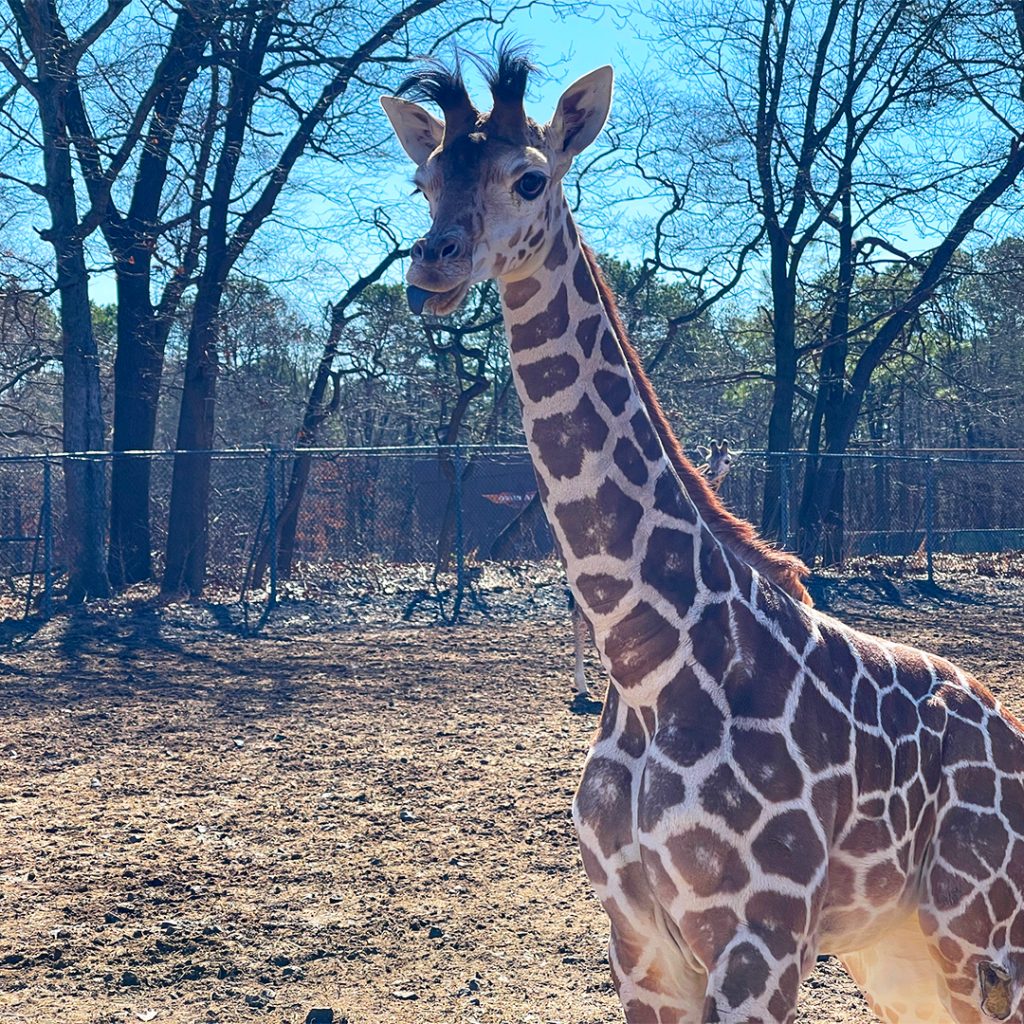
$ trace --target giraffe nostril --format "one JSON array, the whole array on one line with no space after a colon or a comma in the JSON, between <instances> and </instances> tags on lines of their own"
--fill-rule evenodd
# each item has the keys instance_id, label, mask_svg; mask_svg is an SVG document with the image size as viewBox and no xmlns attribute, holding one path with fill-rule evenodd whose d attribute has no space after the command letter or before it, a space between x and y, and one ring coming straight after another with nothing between
<instances>
[{"instance_id":1,"label":"giraffe nostril","mask_svg":"<svg viewBox=\"0 0 1024 1024\"><path fill-rule=\"evenodd\" d=\"M413 246L411 252L413 258L417 260L422 260L424 257L424 245L418 241Z\"/></svg>"},{"instance_id":2,"label":"giraffe nostril","mask_svg":"<svg viewBox=\"0 0 1024 1024\"><path fill-rule=\"evenodd\" d=\"M460 248L457 242L452 241L447 243L441 250L440 255L442 259L450 259L454 258L459 254Z\"/></svg>"}]
</instances>

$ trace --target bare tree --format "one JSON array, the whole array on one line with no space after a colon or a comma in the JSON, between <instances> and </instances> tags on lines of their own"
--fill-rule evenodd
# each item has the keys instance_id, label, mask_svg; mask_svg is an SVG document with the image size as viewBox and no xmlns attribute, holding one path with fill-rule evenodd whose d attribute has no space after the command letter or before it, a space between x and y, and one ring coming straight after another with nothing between
<instances>
[{"instance_id":1,"label":"bare tree","mask_svg":"<svg viewBox=\"0 0 1024 1024\"><path fill-rule=\"evenodd\" d=\"M394 263L409 253L392 234L391 239L392 248L371 271L356 280L330 308L328 336L310 388L303 419L296 436L296 447L307 448L317 444L324 421L337 410L341 392L341 377L346 374L377 375L385 369L379 352L375 352L368 365L358 361L350 362L346 369L335 369L345 328L360 314L353 307L370 286L376 283ZM267 535L261 543L250 574L250 585L261 586L271 558L271 530L276 532L276 561L278 576L288 578L291 574L294 561L297 527L311 469L311 456L300 452L293 459L287 492L283 506L269 525ZM328 400L328 390L332 386L333 394Z\"/></svg>"},{"instance_id":2,"label":"bare tree","mask_svg":"<svg viewBox=\"0 0 1024 1024\"><path fill-rule=\"evenodd\" d=\"M844 463L838 456L848 451L874 373L954 269L954 257L981 219L1011 191L1024 171L1024 114L1019 101L1024 97L1024 82L1017 68L1024 57L1024 2L1012 0L1000 10L963 5L947 12L927 45L942 64L943 82L930 75L921 82L910 110L916 110L938 90L954 97L974 98L989 116L988 125L1009 136L1007 149L974 166L969 190L959 190L955 220L937 246L914 257L870 232L870 218L855 207L853 174L859 126L850 109L844 112L846 144L840 166L839 216L834 220L838 271L830 321L821 343L819 385L808 441L809 458L798 518L798 543L801 555L810 562L819 552L827 565L842 558ZM904 293L893 307L858 324L852 321L851 308L858 276L869 276L874 256L881 248L889 271L896 267ZM1012 49L1006 57L991 46L996 37ZM814 458L822 451L832 458ZM972 35L977 46L971 54ZM847 364L856 351L852 368Z\"/></svg>"},{"instance_id":3,"label":"bare tree","mask_svg":"<svg viewBox=\"0 0 1024 1024\"><path fill-rule=\"evenodd\" d=\"M98 136L95 125L103 123L102 112L91 111L78 77L69 82L69 128L92 205L91 215L102 232L112 255L117 289L117 346L114 366L113 451L149 451L153 445L165 347L174 314L197 266L202 240L203 189L214 139L217 110L216 68L207 115L199 127L191 189L186 192L184 212L166 213L165 191L189 89L207 63L208 49L221 29L228 7L205 0L193 0L175 9L163 53L148 82L122 116L128 127L118 133L118 147L105 159L111 147L109 135ZM117 587L151 578L152 571L149 512L150 458L129 456L113 460L108 568L112 583ZM185 230L173 269L155 302L157 248L168 222ZM133 186L123 197L114 185L132 155L135 159ZM93 107L109 103L108 90L98 90Z\"/></svg>"},{"instance_id":4,"label":"bare tree","mask_svg":"<svg viewBox=\"0 0 1024 1024\"><path fill-rule=\"evenodd\" d=\"M787 451L795 446L794 424L801 362L821 352L826 393L837 379L835 364L842 361L838 338L845 337L857 253L901 261L909 257L893 239L909 225L941 220L953 200L971 221L979 175L1003 182L1003 164L981 146L971 153L964 145L964 124L976 116L992 123L982 103L958 117L971 81L986 89L984 68L950 63L941 44L944 33L955 23L984 16L966 0L882 3L871 0L751 0L722 9L701 7L681 16L667 5L658 8L661 50L670 62L692 68L675 103L689 110L676 151L676 175L687 184L690 196L710 195L713 203L694 201L688 215L699 218L729 208L721 218L738 251L754 244L766 273L774 364L774 384L767 440L770 451ZM799 297L809 275L820 275L824 266L833 268L836 296L825 341L820 335L806 339L813 325L801 323ZM763 528L773 534L778 526L781 476L773 471L766 480ZM965 222L954 217L947 238L962 241Z\"/></svg>"},{"instance_id":5,"label":"bare tree","mask_svg":"<svg viewBox=\"0 0 1024 1024\"><path fill-rule=\"evenodd\" d=\"M84 56L127 6L127 0L111 0L96 19L74 34L63 23L53 0L7 0L14 24L7 26L27 52L24 58L19 51L0 46L0 62L18 87L34 101L40 123L43 181L22 183L45 199L51 222L40 234L53 248L62 338L61 357L63 376L63 447L68 452L97 452L105 447L105 428L101 403L98 355L92 328L85 243L94 226L89 215L81 216L73 178L71 127L74 106L73 89ZM71 602L109 594L104 545L106 510L104 462L84 456L67 457L64 464L66 500L65 540L68 563L68 597Z\"/></svg>"},{"instance_id":6,"label":"bare tree","mask_svg":"<svg viewBox=\"0 0 1024 1024\"><path fill-rule=\"evenodd\" d=\"M212 443L216 392L218 315L225 279L273 211L298 161L309 148L331 153L333 117L350 88L360 86L368 70L379 73L379 64L408 58L411 26L446 0L411 0L392 9L359 8L360 33L345 32L338 52L326 52L318 43L296 54L297 15L280 0L267 1L243 9L229 27L230 42L225 44L223 122L207 200L204 259L198 275L190 328L176 446L182 453L175 459L163 590L197 593L202 589L206 560L210 459L204 452ZM266 145L253 128L254 115L267 97L280 100L295 122L288 133L278 124L275 134L286 139L267 160L271 170L245 182L242 156L248 145ZM289 88L298 65L329 70L329 77L311 96L308 82L303 90ZM463 9L466 23L495 17L485 3L460 7L447 0L453 16ZM324 13L319 10L309 10L309 24L315 28ZM359 94L364 104L371 100L365 90ZM355 13L349 4L340 7L348 15Z\"/></svg>"},{"instance_id":7,"label":"bare tree","mask_svg":"<svg viewBox=\"0 0 1024 1024\"><path fill-rule=\"evenodd\" d=\"M15 441L22 450L27 442L35 448L50 447L60 443L60 411L53 405L49 391L55 391L56 372L60 357L60 331L44 296L34 289L27 289L17 277L11 275L2 280L0 287L0 440Z\"/></svg>"}]
</instances>

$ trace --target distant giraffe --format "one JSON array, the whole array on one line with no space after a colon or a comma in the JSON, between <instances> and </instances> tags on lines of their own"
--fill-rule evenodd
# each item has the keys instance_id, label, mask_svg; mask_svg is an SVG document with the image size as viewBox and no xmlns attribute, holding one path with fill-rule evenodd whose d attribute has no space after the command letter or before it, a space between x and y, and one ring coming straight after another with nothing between
<instances>
[{"instance_id":1,"label":"distant giraffe","mask_svg":"<svg viewBox=\"0 0 1024 1024\"><path fill-rule=\"evenodd\" d=\"M703 449L708 453L704 456L705 464L699 468L704 473L713 489L717 491L732 468L737 454L730 450L728 441L723 439L719 442L711 441L709 450Z\"/></svg>"},{"instance_id":2,"label":"distant giraffe","mask_svg":"<svg viewBox=\"0 0 1024 1024\"><path fill-rule=\"evenodd\" d=\"M592 643L591 631L584 615L575 602L570 588L566 594L572 622L574 654L574 683L577 698L589 698L590 693L585 671L585 653ZM716 493L735 463L736 453L730 451L728 441L724 440L717 442L712 440L709 448L698 446L695 452L704 463L697 468L707 479L710 486Z\"/></svg>"},{"instance_id":3,"label":"distant giraffe","mask_svg":"<svg viewBox=\"0 0 1024 1024\"><path fill-rule=\"evenodd\" d=\"M598 137L611 104L612 70L599 68L567 88L546 126L526 118L523 102L529 64L506 48L489 78L494 109L476 111L459 76L434 66L403 84L441 106L444 122L414 103L390 97L382 100L430 207L433 225L412 251L408 295L414 312L451 313L476 282L497 277L523 420L543 502L575 597L590 624L611 684L573 808L584 866L610 919L612 979L630 1024L792 1022L799 986L821 952L839 955L879 1016L891 1024L977 1024L994 1019L1024 1024L1024 727L979 683L943 659L858 632L809 606L799 561L762 543L750 525L730 515L680 450L623 327L593 254L583 246L560 184L574 157Z\"/></svg>"}]
</instances>

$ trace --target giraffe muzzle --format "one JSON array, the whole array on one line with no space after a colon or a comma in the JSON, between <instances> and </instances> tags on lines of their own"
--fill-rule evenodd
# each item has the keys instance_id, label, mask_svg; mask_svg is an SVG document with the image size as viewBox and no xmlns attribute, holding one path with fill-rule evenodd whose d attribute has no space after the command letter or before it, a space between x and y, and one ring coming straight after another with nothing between
<instances>
[{"instance_id":1,"label":"giraffe muzzle","mask_svg":"<svg viewBox=\"0 0 1024 1024\"><path fill-rule=\"evenodd\" d=\"M470 285L467 280L452 288L445 290L434 290L425 288L415 284L409 284L406 289L407 301L412 312L416 315L427 313L438 316L443 316L452 312L461 304L469 290Z\"/></svg>"},{"instance_id":2,"label":"giraffe muzzle","mask_svg":"<svg viewBox=\"0 0 1024 1024\"><path fill-rule=\"evenodd\" d=\"M414 243L411 249L411 259L407 274L407 298L413 314L420 315L425 312L440 316L453 312L462 302L469 290L472 267L471 246L463 230L456 226L442 231L432 230Z\"/></svg>"}]
</instances>

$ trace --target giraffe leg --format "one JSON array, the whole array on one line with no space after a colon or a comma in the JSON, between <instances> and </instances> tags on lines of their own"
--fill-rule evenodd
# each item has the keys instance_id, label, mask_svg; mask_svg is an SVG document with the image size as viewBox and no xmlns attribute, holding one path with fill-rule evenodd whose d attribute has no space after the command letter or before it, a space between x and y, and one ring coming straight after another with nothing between
<instances>
[{"instance_id":1,"label":"giraffe leg","mask_svg":"<svg viewBox=\"0 0 1024 1024\"><path fill-rule=\"evenodd\" d=\"M1004 1021L1008 1024L1024 1024L1024 948L1019 944L1024 932L1024 909L1004 879L988 879L981 885L968 883L963 875L953 875L938 865L933 869L931 881L933 892L940 885L945 886L939 910L930 902L920 910L920 927L930 953L940 998L946 1014L934 1019L954 1021L958 1024L983 1024L990 1021ZM936 883L935 874L943 874L942 883Z\"/></svg>"},{"instance_id":2,"label":"giraffe leg","mask_svg":"<svg viewBox=\"0 0 1024 1024\"><path fill-rule=\"evenodd\" d=\"M619 996L628 1024L699 1024L707 977L678 931L655 900L632 829L630 805L642 764L638 759L629 759L619 740L625 735L629 749L636 740L628 709L619 703L615 688L611 687L602 714L599 738L592 749L572 808L584 867L611 925L609 956L612 981Z\"/></svg>"},{"instance_id":3,"label":"giraffe leg","mask_svg":"<svg viewBox=\"0 0 1024 1024\"><path fill-rule=\"evenodd\" d=\"M612 979L624 1011L627 1024L699 1024L707 980L706 975L695 965L684 960L664 925L652 920L651 925L642 935L631 922L621 920L617 926L613 925L609 953Z\"/></svg>"},{"instance_id":4,"label":"giraffe leg","mask_svg":"<svg viewBox=\"0 0 1024 1024\"><path fill-rule=\"evenodd\" d=\"M740 928L718 957L710 972L702 1019L705 1024L788 1024L795 1019L799 985L815 959L804 943L804 953L800 953L800 944L794 939L791 944L794 952L773 954L768 944L746 928ZM777 949L783 944L781 933L775 932L769 945Z\"/></svg>"},{"instance_id":5,"label":"giraffe leg","mask_svg":"<svg viewBox=\"0 0 1024 1024\"><path fill-rule=\"evenodd\" d=\"M946 1024L950 1019L950 1012L943 998L945 987L942 974L931 954L928 942L921 929L916 916L912 914L872 944L839 957L851 976L865 996L873 1013L887 1024Z\"/></svg>"},{"instance_id":6,"label":"giraffe leg","mask_svg":"<svg viewBox=\"0 0 1024 1024\"><path fill-rule=\"evenodd\" d=\"M577 695L583 697L589 697L589 690L584 667L584 658L586 646L590 639L589 628L579 609L574 606L572 610L572 619L574 643L575 667L574 678Z\"/></svg>"},{"instance_id":7,"label":"giraffe leg","mask_svg":"<svg viewBox=\"0 0 1024 1024\"><path fill-rule=\"evenodd\" d=\"M964 752L974 732L961 722L954 722L948 727L944 755L954 760L946 792L954 796L939 810L918 921L942 983L939 990L949 1018L959 1024L983 1024L990 1021L1024 1024L1024 835L1024 789L1019 780L986 765L956 763L955 758L976 755ZM988 742L1019 772L1024 746L1016 745L1004 754L991 737ZM973 746L986 749L977 738ZM998 730L999 721L989 725Z\"/></svg>"}]
</instances>

